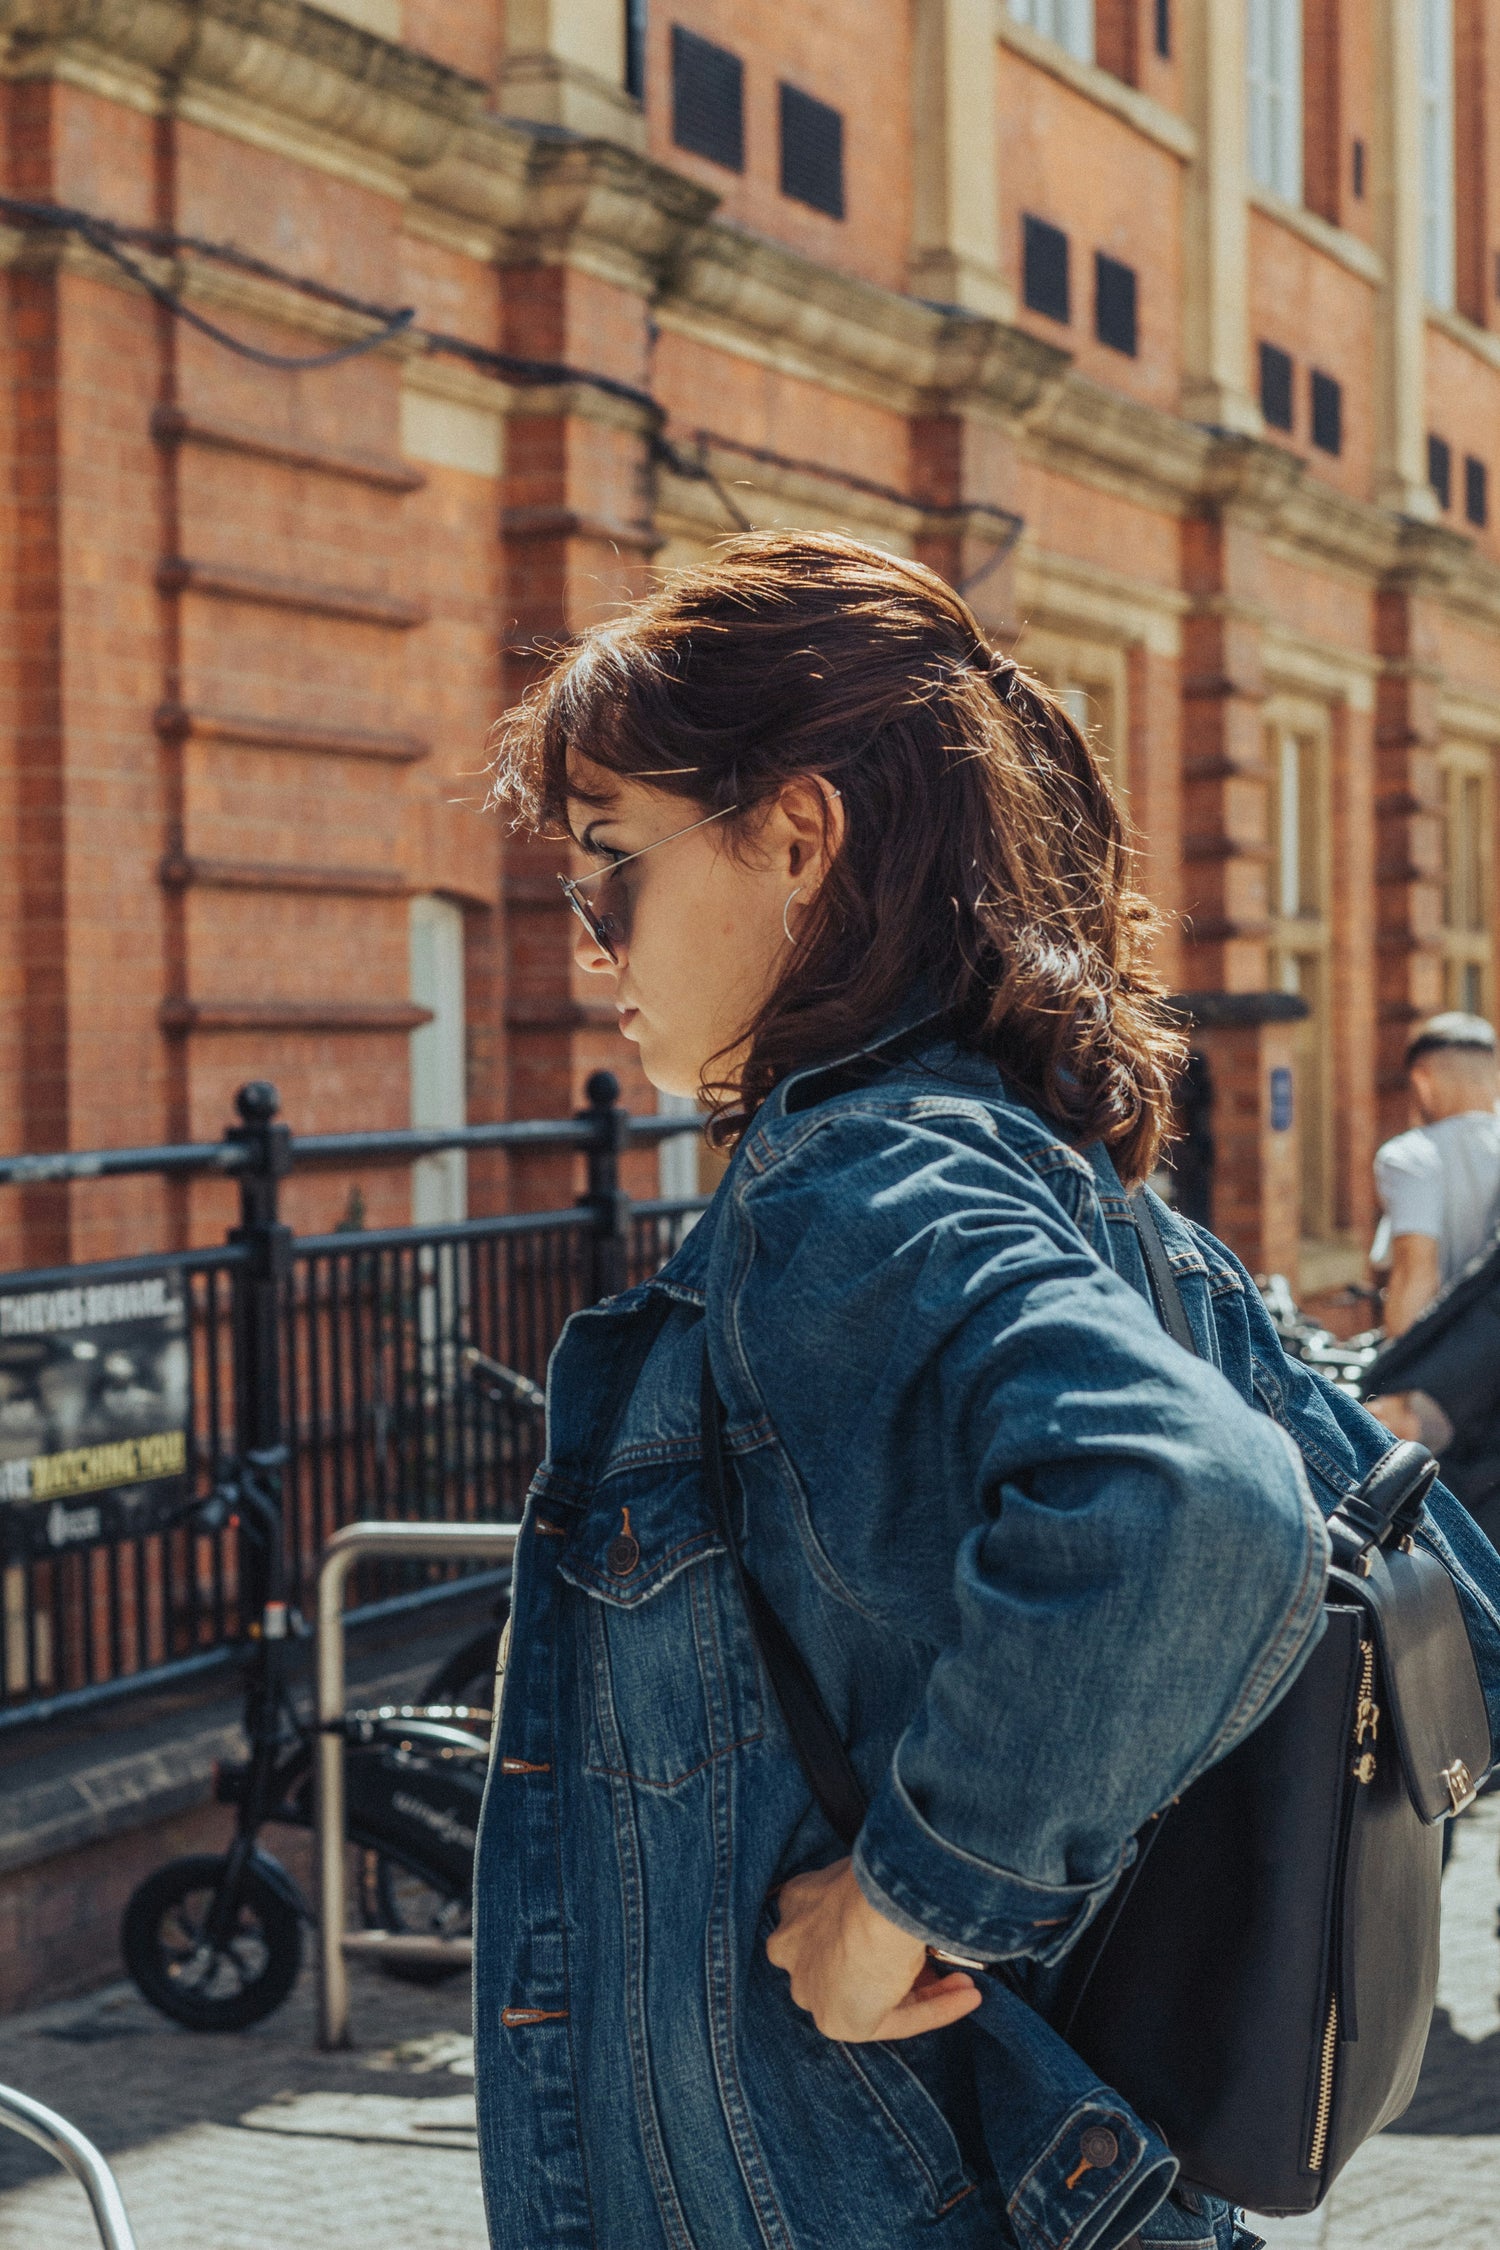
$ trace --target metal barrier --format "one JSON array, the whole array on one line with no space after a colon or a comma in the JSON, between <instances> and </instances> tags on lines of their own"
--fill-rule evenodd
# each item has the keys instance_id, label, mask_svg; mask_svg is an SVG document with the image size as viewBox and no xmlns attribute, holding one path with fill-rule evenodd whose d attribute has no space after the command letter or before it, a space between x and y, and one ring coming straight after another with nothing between
<instances>
[{"instance_id":1,"label":"metal barrier","mask_svg":"<svg viewBox=\"0 0 1500 2250\"><path fill-rule=\"evenodd\" d=\"M114 2175L102 2155L86 2137L61 2116L14 2089L0 2085L0 2124L32 2141L72 2173L88 2194L98 2232L106 2250L136 2250L136 2243Z\"/></svg>"},{"instance_id":2,"label":"metal barrier","mask_svg":"<svg viewBox=\"0 0 1500 2250\"><path fill-rule=\"evenodd\" d=\"M346 1859L345 1742L338 1728L346 1703L344 1596L349 1574L360 1558L511 1561L520 1527L518 1523L483 1525L354 1523L333 1534L318 1571L316 1660L318 1739L315 1797L315 1851L319 1917L319 2046L328 2050L349 2045L349 1986L346 1962L351 1954L377 1955L386 1959L470 1961L470 1940L349 1930L346 1926Z\"/></svg>"},{"instance_id":3,"label":"metal barrier","mask_svg":"<svg viewBox=\"0 0 1500 2250\"><path fill-rule=\"evenodd\" d=\"M570 1313L649 1274L671 1253L706 1199L632 1202L621 1187L621 1155L698 1129L694 1119L628 1116L611 1073L589 1079L588 1106L568 1121L521 1120L451 1130L296 1136L278 1119L276 1089L258 1081L242 1088L224 1142L0 1160L0 1185L107 1179L133 1173L233 1176L240 1188L239 1225L216 1248L0 1276L0 1293L68 1289L165 1273L181 1279L191 1366L188 1459L193 1487L201 1496L240 1451L287 1449L283 1484L289 1599L305 1607L320 1553L339 1526L363 1518L464 1522L517 1516L537 1458L539 1432L465 1379L463 1353L470 1344L537 1379ZM233 1531L203 1533L183 1527L89 1538L53 1551L13 1553L0 1573L0 1729L63 1715L230 1663L257 1602ZM585 1160L584 1192L572 1208L483 1217L452 1224L296 1237L280 1216L281 1182L299 1167L409 1162L452 1149L575 1152ZM365 1608L441 1596L446 1567L388 1563L360 1589Z\"/></svg>"}]
</instances>

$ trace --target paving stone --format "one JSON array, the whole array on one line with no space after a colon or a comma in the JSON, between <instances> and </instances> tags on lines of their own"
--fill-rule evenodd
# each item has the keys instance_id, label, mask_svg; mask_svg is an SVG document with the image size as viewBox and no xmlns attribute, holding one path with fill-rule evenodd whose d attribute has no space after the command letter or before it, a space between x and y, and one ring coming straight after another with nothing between
<instances>
[{"instance_id":1,"label":"paving stone","mask_svg":"<svg viewBox=\"0 0 1500 2250\"><path fill-rule=\"evenodd\" d=\"M126 1985L0 2024L0 2078L60 2110L93 2138L113 2163L144 2250L484 2250L470 2088L473 2069L467 1977L436 1987L402 1985L357 1962L352 1971L354 2050L330 2057L314 2048L314 1986L307 1975L282 2012L248 2033L199 2038L163 2021ZM1496 1937L1500 1796L1482 1800L1459 1826L1444 1895L1444 1942L1438 2006L1419 2091L1407 2115L1353 2160L1322 2211L1300 2219L1255 2222L1272 2250L1492 2250L1500 2241L1500 1940ZM0 2245L5 2250L96 2250L83 2192L29 2145L0 2133Z\"/></svg>"}]
</instances>

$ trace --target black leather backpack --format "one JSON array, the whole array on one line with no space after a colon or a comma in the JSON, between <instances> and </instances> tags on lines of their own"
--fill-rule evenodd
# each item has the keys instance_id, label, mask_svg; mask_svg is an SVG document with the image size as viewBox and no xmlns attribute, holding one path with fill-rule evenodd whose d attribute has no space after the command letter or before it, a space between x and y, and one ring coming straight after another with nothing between
<instances>
[{"instance_id":1,"label":"black leather backpack","mask_svg":"<svg viewBox=\"0 0 1500 2250\"><path fill-rule=\"evenodd\" d=\"M1442 1821L1469 1804L1492 1756L1486 1705L1451 1577L1411 1537L1437 1465L1421 1446L1397 1443L1329 1522L1333 1553L1320 1640L1290 1689L1244 1742L1145 1825L1134 1863L1070 1957L1047 2018L1092 2069L1164 2133L1186 2183L1268 2216L1313 2210L1359 2145L1402 2112L1416 2088L1437 1986ZM816 1682L739 1554L719 1405L704 1352L703 1437L706 1482L761 1656L815 1798L837 1834L852 1845L866 1809L861 1787ZM1196 1349L1155 1217L1143 1195L1134 1202L1159 1317L1183 1348Z\"/></svg>"}]
</instances>

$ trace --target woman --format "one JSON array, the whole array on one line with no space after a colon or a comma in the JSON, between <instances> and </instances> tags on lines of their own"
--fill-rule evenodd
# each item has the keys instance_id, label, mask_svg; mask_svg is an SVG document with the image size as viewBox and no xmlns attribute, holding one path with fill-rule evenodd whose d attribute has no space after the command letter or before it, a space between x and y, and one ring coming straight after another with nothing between
<instances>
[{"instance_id":1,"label":"woman","mask_svg":"<svg viewBox=\"0 0 1500 2250\"><path fill-rule=\"evenodd\" d=\"M1004 2100L971 2016L995 1984L932 1954L1044 1974L1106 1899L1141 1824L1246 1731L1294 1675L1316 1621L1327 1547L1319 1507L1282 1423L1315 1435L1325 1509L1382 1449L1372 1424L1288 1366L1228 1253L1163 1215L1203 1359L1169 1343L1152 1315L1126 1191L1149 1174L1163 1140L1180 1046L1142 958L1149 932L1108 788L1086 743L1039 684L991 653L962 599L928 571L834 537L741 540L570 650L507 728L497 793L532 830L572 834L597 869L570 885L580 969L601 980L656 1087L705 1098L732 1162L709 1211L656 1279L572 1320L549 1370L549 1443L517 1553L513 1634L477 1867L475 1992L482 2157L496 2250L901 2250L921 2242L1033 2245L1096 2242L1250 2243L1225 2207L1172 2199L1149 2132L1102 2089L1056 2089L1024 2025L1004 2047ZM735 1468L745 1562L816 1675L869 1803L852 1856L817 1811L760 1667L701 1471L704 1342ZM1469 1579L1464 1597L1496 1678L1500 1625Z\"/></svg>"}]
</instances>

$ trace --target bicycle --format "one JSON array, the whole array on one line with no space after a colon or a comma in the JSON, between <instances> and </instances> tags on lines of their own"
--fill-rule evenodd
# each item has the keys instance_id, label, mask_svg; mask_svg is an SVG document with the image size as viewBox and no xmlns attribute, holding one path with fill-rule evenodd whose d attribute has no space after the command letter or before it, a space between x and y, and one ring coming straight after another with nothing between
<instances>
[{"instance_id":1,"label":"bicycle","mask_svg":"<svg viewBox=\"0 0 1500 2250\"><path fill-rule=\"evenodd\" d=\"M287 1450L249 1451L188 1516L203 1531L236 1521L246 1541L260 1597L245 1673L244 1722L250 1755L215 1771L215 1798L235 1808L235 1833L226 1854L186 1854L152 1873L132 1893L121 1920L121 1948L126 1969L148 2002L194 2031L240 2029L264 2019L286 2000L301 1969L304 1929L315 1922L315 1912L290 1873L258 1840L267 1822L311 1828L315 1732L299 1716L289 1685L289 1645L302 1628L287 1601L280 1480ZM403 1935L463 1936L468 1932L474 1843L487 1770L493 1681L509 1601L501 1597L490 1623L466 1640L427 1680L417 1703L346 1713L348 1833L361 1855L358 1900L365 1926ZM539 1413L544 1396L530 1380L471 1347L463 1354L465 1376L483 1383L492 1402ZM440 1961L391 1961L385 1971L410 1981L436 1981L462 1966Z\"/></svg>"}]
</instances>

